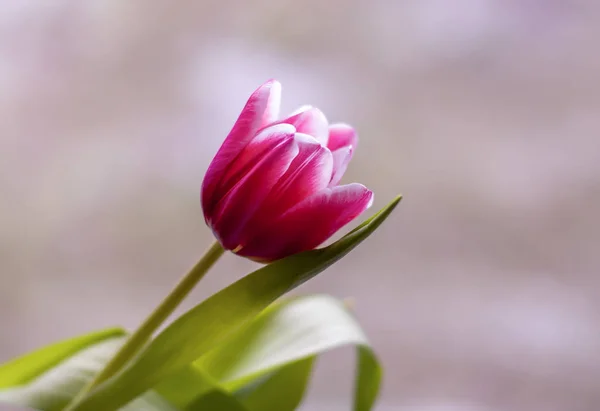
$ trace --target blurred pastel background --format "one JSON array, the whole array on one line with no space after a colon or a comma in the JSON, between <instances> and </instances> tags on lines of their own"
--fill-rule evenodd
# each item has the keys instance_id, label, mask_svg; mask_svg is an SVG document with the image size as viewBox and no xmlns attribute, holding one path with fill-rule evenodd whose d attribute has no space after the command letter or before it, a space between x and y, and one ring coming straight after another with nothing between
<instances>
[{"instance_id":1,"label":"blurred pastel background","mask_svg":"<svg viewBox=\"0 0 600 411\"><path fill-rule=\"evenodd\" d=\"M357 127L362 140L344 181L360 181L375 191L375 210L401 191L406 197L390 221L360 248L300 290L354 298L356 313L387 369L378 411L598 411L600 401L600 2L589 0L376 0L232 1L13 0L0 2L0 361L55 340L117 323L133 328L201 254L212 238L199 208L199 186L209 162L253 89L272 76L282 81L284 112L308 102L322 109L332 121L348 121ZM339 411L350 409L353 352L344 348L322 358L304 410ZM186 308L258 266L228 254L186 303Z\"/></svg>"}]
</instances>

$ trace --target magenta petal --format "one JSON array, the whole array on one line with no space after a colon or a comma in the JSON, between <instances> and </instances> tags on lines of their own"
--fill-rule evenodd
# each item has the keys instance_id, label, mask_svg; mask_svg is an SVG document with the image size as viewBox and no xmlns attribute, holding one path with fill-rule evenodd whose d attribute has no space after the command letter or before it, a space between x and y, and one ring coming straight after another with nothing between
<instances>
[{"instance_id":1,"label":"magenta petal","mask_svg":"<svg viewBox=\"0 0 600 411\"><path fill-rule=\"evenodd\" d=\"M358 137L355 129L350 126L346 124L339 123L337 124L333 124L329 126L329 138L327 146L332 152L339 149L343 147L351 147L356 148L358 141Z\"/></svg>"},{"instance_id":2,"label":"magenta petal","mask_svg":"<svg viewBox=\"0 0 600 411\"><path fill-rule=\"evenodd\" d=\"M232 129L209 166L202 185L202 206L205 211L210 208L208 203L213 199L214 193L220 182L224 172L254 136L258 129L275 120L279 111L281 95L281 84L274 80L269 80L255 91L250 97Z\"/></svg>"},{"instance_id":3,"label":"magenta petal","mask_svg":"<svg viewBox=\"0 0 600 411\"><path fill-rule=\"evenodd\" d=\"M342 147L332 153L333 159L333 170L331 180L328 186L334 186L338 184L342 178L349 164L352 157L353 151L353 147Z\"/></svg>"},{"instance_id":4,"label":"magenta petal","mask_svg":"<svg viewBox=\"0 0 600 411\"><path fill-rule=\"evenodd\" d=\"M249 219L261 207L263 202L277 182L283 176L298 153L298 146L291 135L262 157L254 166L221 200L215 207L216 214L208 222L213 231L225 248L233 249L239 246L242 240L240 235Z\"/></svg>"},{"instance_id":5,"label":"magenta petal","mask_svg":"<svg viewBox=\"0 0 600 411\"><path fill-rule=\"evenodd\" d=\"M278 259L299 252L312 249L324 242L337 231L362 213L373 203L373 193L361 184L354 183L347 185L324 189L301 202L281 216L259 235L255 237L237 253L241 255L267 261Z\"/></svg>"},{"instance_id":6,"label":"magenta petal","mask_svg":"<svg viewBox=\"0 0 600 411\"><path fill-rule=\"evenodd\" d=\"M224 174L218 187L215 192L215 196L218 200L220 196L226 193L265 155L271 150L285 140L294 135L295 129L291 124L277 124L262 129L248 144L236 158L234 162L229 166Z\"/></svg>"},{"instance_id":7,"label":"magenta petal","mask_svg":"<svg viewBox=\"0 0 600 411\"><path fill-rule=\"evenodd\" d=\"M310 136L296 133L294 137L299 147L299 153L293 161L285 175L281 178L268 199L280 202L282 207L282 212L287 210L307 197L322 189L327 187L332 174L333 164L333 160L331 152Z\"/></svg>"},{"instance_id":8,"label":"magenta petal","mask_svg":"<svg viewBox=\"0 0 600 411\"><path fill-rule=\"evenodd\" d=\"M281 121L283 123L291 124L295 126L297 132L309 135L315 138L320 143L326 146L329 135L328 122L324 114L318 109L306 105L286 119Z\"/></svg>"},{"instance_id":9,"label":"magenta petal","mask_svg":"<svg viewBox=\"0 0 600 411\"><path fill-rule=\"evenodd\" d=\"M274 79L270 79L258 89L264 88L268 88L268 98L262 114L261 122L258 128L263 127L271 123L275 122L278 118L280 113L282 88L280 83Z\"/></svg>"},{"instance_id":10,"label":"magenta petal","mask_svg":"<svg viewBox=\"0 0 600 411\"><path fill-rule=\"evenodd\" d=\"M332 178L329 186L336 186L342 178L347 168L357 144L358 138L356 131L351 126L339 123L341 124L334 124L329 127L329 137L328 148L332 151L334 163Z\"/></svg>"},{"instance_id":11,"label":"magenta petal","mask_svg":"<svg viewBox=\"0 0 600 411\"><path fill-rule=\"evenodd\" d=\"M275 216L279 216L308 197L328 186L331 178L333 166L333 160L331 152L310 136L296 133L294 137L299 149L298 155L294 159L285 174L281 177L247 227L249 233L260 232Z\"/></svg>"}]
</instances>

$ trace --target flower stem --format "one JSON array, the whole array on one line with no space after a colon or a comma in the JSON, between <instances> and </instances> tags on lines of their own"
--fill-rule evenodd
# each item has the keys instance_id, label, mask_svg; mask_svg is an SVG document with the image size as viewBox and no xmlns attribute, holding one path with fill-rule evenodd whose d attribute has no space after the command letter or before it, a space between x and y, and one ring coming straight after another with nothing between
<instances>
[{"instance_id":1,"label":"flower stem","mask_svg":"<svg viewBox=\"0 0 600 411\"><path fill-rule=\"evenodd\" d=\"M173 312L213 265L223 254L225 250L216 240L207 250L203 256L187 275L186 274L169 294L127 340L121 348L89 385L84 388L79 394L74 402L75 403L93 388L114 375L134 356L140 351L156 331Z\"/></svg>"}]
</instances>

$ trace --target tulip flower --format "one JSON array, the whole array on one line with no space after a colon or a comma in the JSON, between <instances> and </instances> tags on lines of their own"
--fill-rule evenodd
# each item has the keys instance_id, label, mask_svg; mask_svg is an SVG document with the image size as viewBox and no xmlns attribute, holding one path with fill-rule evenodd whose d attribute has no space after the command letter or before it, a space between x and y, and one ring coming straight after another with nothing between
<instances>
[{"instance_id":1,"label":"tulip flower","mask_svg":"<svg viewBox=\"0 0 600 411\"><path fill-rule=\"evenodd\" d=\"M351 159L357 143L357 134L353 128L344 124L329 124L322 111L309 106L303 107L283 120L277 120L280 104L281 86L276 80L270 80L257 89L250 97L236 122L208 168L202 187L202 206L206 223L224 248L237 254L257 261L268 262L319 246L342 227L357 217L373 203L373 193L361 184L338 185Z\"/></svg>"}]
</instances>

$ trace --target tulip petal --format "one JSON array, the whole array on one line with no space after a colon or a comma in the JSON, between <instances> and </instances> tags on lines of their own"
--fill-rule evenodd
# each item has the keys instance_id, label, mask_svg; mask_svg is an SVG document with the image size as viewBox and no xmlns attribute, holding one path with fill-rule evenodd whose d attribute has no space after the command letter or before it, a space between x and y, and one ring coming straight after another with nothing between
<instances>
[{"instance_id":1,"label":"tulip petal","mask_svg":"<svg viewBox=\"0 0 600 411\"><path fill-rule=\"evenodd\" d=\"M342 178L345 172L352 157L353 152L353 148L349 146L350 147L343 147L333 152L332 151L333 163L333 168L331 180L329 186L334 186L338 184Z\"/></svg>"},{"instance_id":2,"label":"tulip petal","mask_svg":"<svg viewBox=\"0 0 600 411\"><path fill-rule=\"evenodd\" d=\"M294 205L322 189L327 187L331 177L333 166L333 158L331 152L312 137L304 134L296 133L294 137L299 147L299 153L293 161L285 175L282 177L268 198L279 205L278 215L286 211Z\"/></svg>"},{"instance_id":3,"label":"tulip petal","mask_svg":"<svg viewBox=\"0 0 600 411\"><path fill-rule=\"evenodd\" d=\"M237 254L265 261L272 261L295 253L312 249L324 242L337 231L371 206L373 199L373 193L361 184L354 183L348 185L326 188L299 203L275 220L261 234L256 236L241 249Z\"/></svg>"},{"instance_id":4,"label":"tulip petal","mask_svg":"<svg viewBox=\"0 0 600 411\"><path fill-rule=\"evenodd\" d=\"M295 128L289 124L277 124L262 129L248 144L236 158L234 162L228 167L223 176L219 185L214 194L217 200L231 189L244 175L248 173L253 166L264 156L283 141L295 135Z\"/></svg>"},{"instance_id":5,"label":"tulip petal","mask_svg":"<svg viewBox=\"0 0 600 411\"><path fill-rule=\"evenodd\" d=\"M280 108L281 92L281 84L275 80L269 80L261 86L251 95L233 127L208 168L202 186L202 207L206 211L215 191L218 186L225 171L255 135L258 130L276 119Z\"/></svg>"},{"instance_id":6,"label":"tulip petal","mask_svg":"<svg viewBox=\"0 0 600 411\"><path fill-rule=\"evenodd\" d=\"M328 148L332 151L334 163L333 168L332 178L329 186L336 186L342 178L352 157L358 141L358 137L356 131L349 125L338 123L339 124L334 124L329 127L329 135Z\"/></svg>"},{"instance_id":7,"label":"tulip petal","mask_svg":"<svg viewBox=\"0 0 600 411\"><path fill-rule=\"evenodd\" d=\"M216 212L214 216L206 221L223 246L228 249L233 249L239 246L241 240L240 235L248 221L261 205L279 179L283 176L298 153L298 146L293 137L289 136L262 157L230 190L214 207Z\"/></svg>"},{"instance_id":8,"label":"tulip petal","mask_svg":"<svg viewBox=\"0 0 600 411\"><path fill-rule=\"evenodd\" d=\"M289 117L281 122L294 125L297 131L297 132L309 135L315 138L320 143L326 146L329 136L328 122L323 112L316 108L309 106L303 106Z\"/></svg>"},{"instance_id":9,"label":"tulip petal","mask_svg":"<svg viewBox=\"0 0 600 411\"><path fill-rule=\"evenodd\" d=\"M358 137L356 132L354 128L346 124L340 123L329 125L329 138L327 146L332 152L344 147L351 147L356 148L358 141Z\"/></svg>"},{"instance_id":10,"label":"tulip petal","mask_svg":"<svg viewBox=\"0 0 600 411\"><path fill-rule=\"evenodd\" d=\"M331 178L333 166L333 158L330 151L311 136L296 133L294 137L299 149L298 155L294 159L286 172L273 188L261 207L248 223L246 232L254 234L263 230L266 223L273 220L274 216L279 216L308 197L328 186Z\"/></svg>"}]
</instances>

